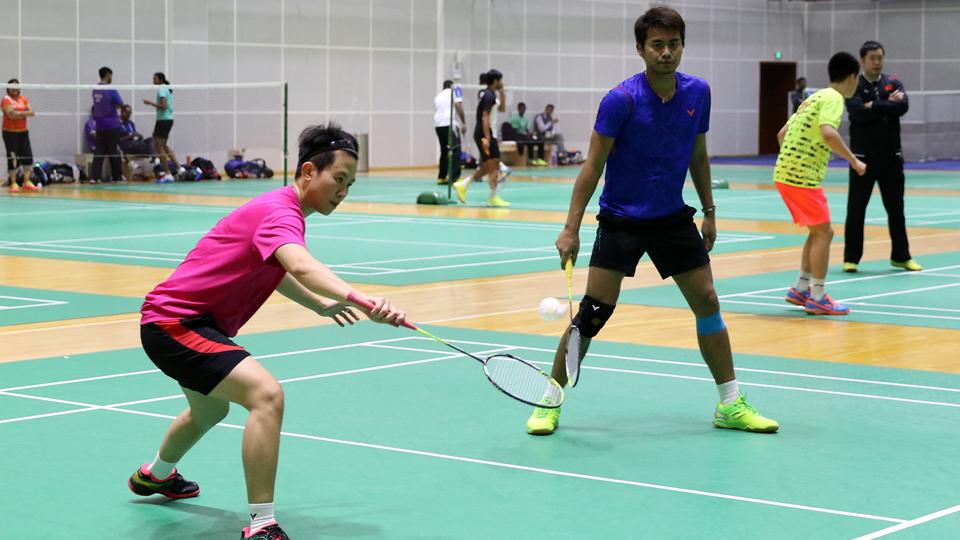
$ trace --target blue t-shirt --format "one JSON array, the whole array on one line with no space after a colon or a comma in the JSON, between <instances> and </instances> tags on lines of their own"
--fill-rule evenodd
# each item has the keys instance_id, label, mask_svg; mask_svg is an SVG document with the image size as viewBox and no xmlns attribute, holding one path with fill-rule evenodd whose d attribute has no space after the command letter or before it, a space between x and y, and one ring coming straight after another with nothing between
<instances>
[{"instance_id":1,"label":"blue t-shirt","mask_svg":"<svg viewBox=\"0 0 960 540\"><path fill-rule=\"evenodd\" d=\"M675 214L685 207L682 191L697 135L708 131L711 99L709 85L704 79L676 72L677 92L667 103L663 103L650 86L644 72L631 77L607 93L600 105L594 128L600 135L616 139L606 164L605 183L600 199L601 215L609 215L637 220L655 220Z\"/></svg>"},{"instance_id":2,"label":"blue t-shirt","mask_svg":"<svg viewBox=\"0 0 960 540\"><path fill-rule=\"evenodd\" d=\"M117 108L123 106L123 101L120 95L116 90L110 89L106 90L96 89L92 91L93 97L93 117L96 122L96 130L120 129L120 120L118 115Z\"/></svg>"}]
</instances>

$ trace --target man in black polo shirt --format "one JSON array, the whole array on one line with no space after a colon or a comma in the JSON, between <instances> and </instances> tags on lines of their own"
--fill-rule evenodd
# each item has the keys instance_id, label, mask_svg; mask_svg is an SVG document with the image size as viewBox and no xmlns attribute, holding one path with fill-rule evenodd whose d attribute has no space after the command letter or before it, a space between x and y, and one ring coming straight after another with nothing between
<instances>
[{"instance_id":1,"label":"man in black polo shirt","mask_svg":"<svg viewBox=\"0 0 960 540\"><path fill-rule=\"evenodd\" d=\"M855 95L846 101L850 124L851 151L861 160L867 163L867 173L861 177L851 169L849 175L849 193L845 227L844 272L856 272L863 253L863 243L865 214L875 182L879 184L882 200L888 216L888 227L892 243L891 266L917 272L923 268L910 257L904 214L904 186L905 182L900 134L900 117L908 112L909 104L904 87L900 80L882 73L884 54L884 47L876 41L866 41L859 50L862 70Z\"/></svg>"}]
</instances>

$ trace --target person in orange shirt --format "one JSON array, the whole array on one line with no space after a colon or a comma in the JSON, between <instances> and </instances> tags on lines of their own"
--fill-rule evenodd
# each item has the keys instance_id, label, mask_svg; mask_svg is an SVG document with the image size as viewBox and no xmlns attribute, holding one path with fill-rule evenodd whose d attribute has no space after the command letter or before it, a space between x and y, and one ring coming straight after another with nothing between
<instances>
[{"instance_id":1,"label":"person in orange shirt","mask_svg":"<svg viewBox=\"0 0 960 540\"><path fill-rule=\"evenodd\" d=\"M10 192L15 193L20 190L16 178L18 168L23 168L23 189L29 191L37 191L41 188L32 182L32 168L33 160L28 131L26 118L35 115L27 98L21 95L19 88L8 88L0 104L3 112L2 129L2 137L7 158ZM19 80L15 78L9 80L7 84L19 84Z\"/></svg>"}]
</instances>

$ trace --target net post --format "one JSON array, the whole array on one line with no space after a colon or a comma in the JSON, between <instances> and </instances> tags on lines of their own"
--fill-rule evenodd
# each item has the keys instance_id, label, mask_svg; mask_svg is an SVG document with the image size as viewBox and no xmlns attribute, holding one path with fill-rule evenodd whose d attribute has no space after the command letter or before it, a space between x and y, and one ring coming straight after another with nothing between
<instances>
[{"instance_id":1,"label":"net post","mask_svg":"<svg viewBox=\"0 0 960 540\"><path fill-rule=\"evenodd\" d=\"M286 187L288 183L288 101L288 83L284 81L283 86L283 145L282 149L283 155L283 183Z\"/></svg>"}]
</instances>

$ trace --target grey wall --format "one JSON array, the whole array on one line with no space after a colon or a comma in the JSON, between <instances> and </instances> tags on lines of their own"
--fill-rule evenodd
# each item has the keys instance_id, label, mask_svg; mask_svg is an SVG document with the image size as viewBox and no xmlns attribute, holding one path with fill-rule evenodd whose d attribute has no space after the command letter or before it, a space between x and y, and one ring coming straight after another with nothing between
<instances>
[{"instance_id":1,"label":"grey wall","mask_svg":"<svg viewBox=\"0 0 960 540\"><path fill-rule=\"evenodd\" d=\"M910 98L910 110L902 120L902 138L906 160L960 158L960 68L960 42L956 38L956 30L960 25L960 0L885 0L881 1L849 0L810 3L806 17L807 43L805 69L811 86L821 87L827 84L826 61L833 52L845 50L857 56L860 45L867 40L879 40L885 47L886 58L884 71L901 79ZM929 95L925 92L954 91L954 95Z\"/></svg>"},{"instance_id":2,"label":"grey wall","mask_svg":"<svg viewBox=\"0 0 960 540\"><path fill-rule=\"evenodd\" d=\"M371 166L430 164L438 153L432 123L432 100L458 51L463 62L464 82L475 83L479 72L494 66L504 72L510 109L523 99L534 114L547 102L555 103L568 146L585 149L602 91L570 93L509 91L510 86L610 88L644 67L634 49L631 24L651 3L646 1L606 0L0 0L0 79L18 75L26 83L94 83L99 65L112 65L116 84L149 83L152 72L163 69L174 83L244 82L285 80L290 83L290 134L294 137L305 124L334 118L351 131L370 133ZM888 45L889 71L901 75L909 90L960 88L959 47L952 35L960 20L959 2L942 0L906 1L791 2L771 0L687 0L667 3L682 12L688 24L686 49L681 70L708 79L713 89L712 127L708 141L711 154L751 154L756 152L759 61L772 59L777 49L817 86L824 84L826 60L834 49L854 49L866 38L880 38ZM206 108L250 110L236 118L237 144L248 148L272 145L279 128L268 108L255 92L208 95ZM231 146L235 129L233 116L195 113L196 129L211 147ZM38 131L38 118L31 125L36 153L44 154L45 141L66 136L56 130ZM178 112L173 147L192 145ZM141 131L149 131L152 113L140 106L136 117ZM906 119L911 121L931 115L918 103ZM468 126L473 127L473 92L467 92ZM174 102L186 106L189 93L179 93Z\"/></svg>"}]
</instances>

